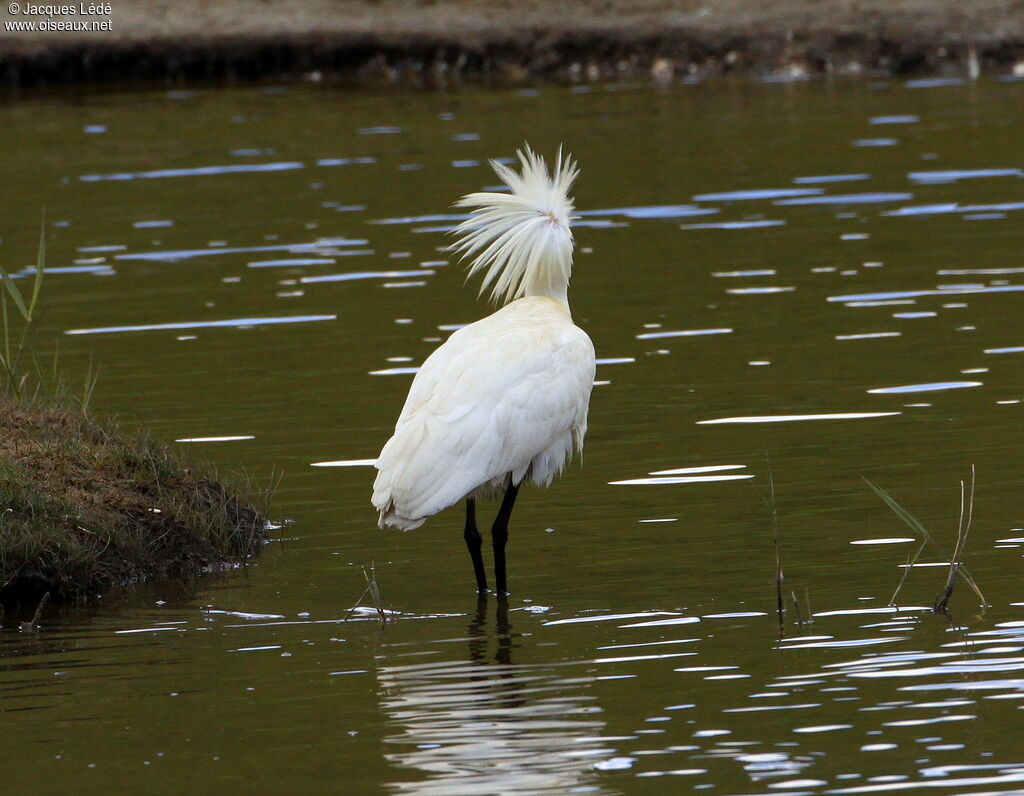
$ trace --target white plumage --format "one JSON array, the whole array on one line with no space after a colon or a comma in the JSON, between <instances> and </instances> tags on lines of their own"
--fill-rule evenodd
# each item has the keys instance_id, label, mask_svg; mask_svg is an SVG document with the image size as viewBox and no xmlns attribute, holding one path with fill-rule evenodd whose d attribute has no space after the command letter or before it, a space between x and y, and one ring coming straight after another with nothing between
<instances>
[{"instance_id":1,"label":"white plumage","mask_svg":"<svg viewBox=\"0 0 1024 796\"><path fill-rule=\"evenodd\" d=\"M570 158L558 157L550 177L544 161L527 147L519 154L522 174L492 160L492 165L512 193L483 192L466 196L457 204L474 208L472 216L454 231L462 237L453 248L471 261L470 273L485 272L481 291L491 288L494 299L512 302L490 315L457 331L428 357L415 376L393 435L379 454L372 501L380 513L379 525L409 530L462 499L468 499L467 540L482 587L478 540L475 555L468 524L471 517L476 535L473 499L506 492L509 514L519 484L527 479L546 487L583 442L595 369L594 347L587 334L573 324L567 301L573 245L570 223L573 205L568 193L578 171ZM504 543L502 539L498 583L504 587ZM496 561L499 535L495 525Z\"/></svg>"},{"instance_id":2,"label":"white plumage","mask_svg":"<svg viewBox=\"0 0 1024 796\"><path fill-rule=\"evenodd\" d=\"M420 526L426 519L479 490L490 493L504 487L509 473L518 485L527 475L538 485L547 486L582 442L586 429L588 403L594 375L593 346L586 334L572 324L568 311L558 301L534 295L520 299L484 319L457 331L427 359L415 378L393 436L378 457L373 502L381 513L379 523L407 530Z\"/></svg>"}]
</instances>

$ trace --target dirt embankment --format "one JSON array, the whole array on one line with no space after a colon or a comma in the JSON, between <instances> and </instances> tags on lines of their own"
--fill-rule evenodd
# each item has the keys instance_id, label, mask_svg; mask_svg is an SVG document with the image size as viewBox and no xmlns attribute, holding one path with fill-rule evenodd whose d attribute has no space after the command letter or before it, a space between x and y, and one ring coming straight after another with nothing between
<instances>
[{"instance_id":1,"label":"dirt embankment","mask_svg":"<svg viewBox=\"0 0 1024 796\"><path fill-rule=\"evenodd\" d=\"M267 523L256 509L208 474L183 461L174 451L143 434L131 436L80 412L43 399L14 400L0 396L0 605L37 600L45 591L62 598L85 596L108 587L156 578L188 578L242 560L258 552L267 537Z\"/></svg>"},{"instance_id":2,"label":"dirt embankment","mask_svg":"<svg viewBox=\"0 0 1024 796\"><path fill-rule=\"evenodd\" d=\"M20 85L97 81L153 81L227 80L295 76L436 85L467 78L515 82L544 77L581 80L649 76L659 82L739 71L760 74L943 74L1024 73L1024 0L734 0L515 0L279 0L131 0L74 4L74 15L54 9L33 16L30 2L6 4L0 12L0 83Z\"/></svg>"}]
</instances>

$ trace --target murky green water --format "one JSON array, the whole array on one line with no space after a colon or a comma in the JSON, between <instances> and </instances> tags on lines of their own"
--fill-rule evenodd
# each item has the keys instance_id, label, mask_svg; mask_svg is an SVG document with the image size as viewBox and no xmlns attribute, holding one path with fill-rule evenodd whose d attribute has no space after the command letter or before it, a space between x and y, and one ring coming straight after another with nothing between
<instances>
[{"instance_id":1,"label":"murky green water","mask_svg":"<svg viewBox=\"0 0 1024 796\"><path fill-rule=\"evenodd\" d=\"M1 258L9 268L31 261L43 207L50 250L43 349L59 338L63 366L78 379L91 357L102 369L94 406L173 439L239 438L180 444L223 467L283 473L275 510L290 522L249 572L190 586L145 587L86 608L51 609L40 634L0 633L0 763L9 787L57 792L636 793L866 793L878 791L1005 792L1024 782L1024 748L1019 738L1024 690L1020 399L1024 400L1021 237L1024 85L1005 83L917 88L895 83L688 86L661 92L621 86L448 94L352 93L319 88L109 94L69 100L27 99L0 106ZM372 468L311 465L373 458L388 435L415 367L451 329L489 311L444 252L453 199L496 182L484 160L508 155L525 139L547 153L563 140L582 164L573 309L601 356L585 459L547 491L524 490L512 522L509 610L476 598L457 509L408 534L378 531L369 501ZM888 488L953 548L960 481L977 464L978 496L966 563L992 605L983 616L963 584L954 593L951 620L929 612L948 568L915 567L894 610L886 607L915 544L861 477ZM763 502L774 476L787 598L794 591L814 623L776 622L771 516ZM382 630L368 611L341 621L365 587L361 566L373 563L394 622ZM949 560L928 549L920 563Z\"/></svg>"}]
</instances>

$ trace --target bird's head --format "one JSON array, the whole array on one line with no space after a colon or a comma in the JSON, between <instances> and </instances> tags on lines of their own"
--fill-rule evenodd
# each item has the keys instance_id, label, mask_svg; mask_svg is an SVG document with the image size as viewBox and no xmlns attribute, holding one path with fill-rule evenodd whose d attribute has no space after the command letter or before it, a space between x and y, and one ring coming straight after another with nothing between
<instances>
[{"instance_id":1,"label":"bird's head","mask_svg":"<svg viewBox=\"0 0 1024 796\"><path fill-rule=\"evenodd\" d=\"M560 149L550 172L543 158L526 146L518 152L521 172L493 159L491 164L499 178L508 186L509 192L480 192L468 194L456 202L456 206L473 208L470 216L452 231L459 239L451 248L470 261L469 273L485 272L480 292L490 288L494 299L503 303L528 295L547 295L564 301L571 272L573 247L572 223L574 204L569 192L579 172L571 156L562 154Z\"/></svg>"}]
</instances>

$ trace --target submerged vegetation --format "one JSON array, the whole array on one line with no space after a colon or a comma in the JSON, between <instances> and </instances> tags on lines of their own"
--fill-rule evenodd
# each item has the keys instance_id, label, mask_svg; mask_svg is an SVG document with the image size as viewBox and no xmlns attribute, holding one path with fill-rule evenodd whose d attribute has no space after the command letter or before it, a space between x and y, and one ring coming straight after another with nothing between
<instances>
[{"instance_id":1,"label":"submerged vegetation","mask_svg":"<svg viewBox=\"0 0 1024 796\"><path fill-rule=\"evenodd\" d=\"M54 367L45 375L30 346L43 274L44 249L41 243L30 297L26 299L9 273L0 269L4 288L0 290L0 540L0 602L9 603L51 593L58 598L81 596L109 586L158 577L191 577L256 553L266 538L267 523L259 511L211 474L184 461L174 450L143 432L129 434L92 416L88 405L95 379L91 372L80 396L72 393ZM27 357L36 362L34 372L22 368Z\"/></svg>"},{"instance_id":2,"label":"submerged vegetation","mask_svg":"<svg viewBox=\"0 0 1024 796\"><path fill-rule=\"evenodd\" d=\"M393 613L385 609L377 580L375 565L371 563L369 570L364 566L362 570L367 586L353 606L345 616L343 621L347 621L361 606L364 599L369 596L373 604L373 609L381 626L385 626L390 621L394 621Z\"/></svg>"},{"instance_id":3,"label":"submerged vegetation","mask_svg":"<svg viewBox=\"0 0 1024 796\"><path fill-rule=\"evenodd\" d=\"M947 560L949 568L942 591L934 599L932 609L935 614L948 616L950 599L959 580L963 580L977 597L980 613L984 614L989 604L977 583L964 565L964 556L973 521L976 480L976 467L972 464L970 470L970 481L960 479L960 502L956 541L951 556L917 518L888 492L864 477L865 483L914 533L920 543L914 553L908 556L896 588L888 602L888 608L897 608L899 595L925 549L930 548ZM779 639L785 636L787 606L783 590L784 575L780 545L779 522L773 474L769 466L767 473L767 497L758 492L771 516L772 539L775 557L774 586ZM791 589L790 595L795 624L800 627L814 623L814 615L810 603L810 590L805 587L806 619L803 613L796 591Z\"/></svg>"},{"instance_id":4,"label":"submerged vegetation","mask_svg":"<svg viewBox=\"0 0 1024 796\"><path fill-rule=\"evenodd\" d=\"M975 468L972 464L969 488L964 480L960 480L960 508L956 543L951 557L920 521L883 489L865 479L868 485L920 539L920 545L912 557L908 557L903 574L888 605L895 606L899 594L911 570L917 563L923 551L929 546L949 561L949 570L942 593L935 601L933 606L935 613L948 614L948 605L958 579L962 578L978 598L980 610L983 614L988 603L976 582L963 564L963 557L972 523L976 481Z\"/></svg>"}]
</instances>

